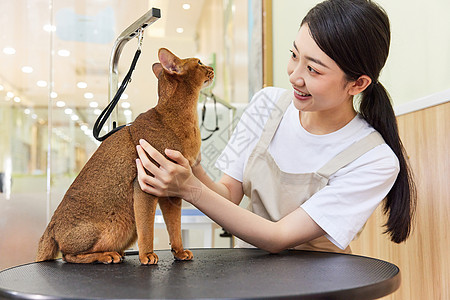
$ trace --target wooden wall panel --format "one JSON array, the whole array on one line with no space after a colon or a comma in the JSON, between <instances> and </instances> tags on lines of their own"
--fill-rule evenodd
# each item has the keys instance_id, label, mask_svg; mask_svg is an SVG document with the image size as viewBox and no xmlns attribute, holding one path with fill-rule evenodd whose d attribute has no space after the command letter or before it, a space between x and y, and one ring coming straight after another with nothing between
<instances>
[{"instance_id":1,"label":"wooden wall panel","mask_svg":"<svg viewBox=\"0 0 450 300\"><path fill-rule=\"evenodd\" d=\"M449 140L450 130L450 102L397 117L401 138L408 153L414 174L418 192L418 203L414 229L408 241L399 245L389 241L386 235L382 234L385 218L382 214L380 206L369 220L360 238L352 243L352 248L354 253L378 258L389 261L397 265L401 269L402 283L400 288L393 294L384 298L398 300L411 299L424 300L422 299L445 300L450 299L449 287L450 283L450 196L450 167L449 154L450 144Z\"/></svg>"}]
</instances>

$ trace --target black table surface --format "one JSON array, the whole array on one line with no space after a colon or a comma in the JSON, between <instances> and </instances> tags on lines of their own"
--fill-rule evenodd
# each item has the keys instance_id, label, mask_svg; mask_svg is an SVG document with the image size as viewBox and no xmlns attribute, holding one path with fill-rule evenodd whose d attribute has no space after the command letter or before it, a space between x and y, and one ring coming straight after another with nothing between
<instances>
[{"instance_id":1,"label":"black table surface","mask_svg":"<svg viewBox=\"0 0 450 300\"><path fill-rule=\"evenodd\" d=\"M142 266L135 252L128 253L123 263L107 265L99 264L70 264L60 260L28 264L15 267L0 272L0 298L33 299L143 299L166 298L269 298L322 299L374 299L393 293L400 286L400 272L398 267L385 261L354 255L307 251L285 251L278 254L270 254L264 251L255 249L193 249L194 257L193 261L175 261L169 250L156 251L159 257L158 265Z\"/></svg>"}]
</instances>

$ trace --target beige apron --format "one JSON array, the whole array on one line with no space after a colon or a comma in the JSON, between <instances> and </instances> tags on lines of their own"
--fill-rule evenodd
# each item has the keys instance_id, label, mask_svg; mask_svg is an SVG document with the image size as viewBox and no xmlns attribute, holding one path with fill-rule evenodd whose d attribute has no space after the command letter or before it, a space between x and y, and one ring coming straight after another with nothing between
<instances>
[{"instance_id":1,"label":"beige apron","mask_svg":"<svg viewBox=\"0 0 450 300\"><path fill-rule=\"evenodd\" d=\"M250 198L249 210L271 221L277 221L298 208L314 194L327 185L330 176L376 146L385 142L378 132L374 132L347 148L332 159L316 172L295 174L281 171L269 152L268 147L280 123L284 113L292 101L293 92L289 91L281 96L266 124L260 139L249 157L243 176L243 189L246 196ZM300 245L294 249L351 253L350 246L342 251L324 236ZM249 244L239 240L238 247L254 247Z\"/></svg>"}]
</instances>

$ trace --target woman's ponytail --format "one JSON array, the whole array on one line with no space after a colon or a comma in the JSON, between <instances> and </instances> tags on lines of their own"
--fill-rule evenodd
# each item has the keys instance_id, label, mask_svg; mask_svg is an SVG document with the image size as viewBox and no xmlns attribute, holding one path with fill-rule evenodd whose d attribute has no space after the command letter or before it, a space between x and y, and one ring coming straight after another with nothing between
<instances>
[{"instance_id":1,"label":"woman's ponytail","mask_svg":"<svg viewBox=\"0 0 450 300\"><path fill-rule=\"evenodd\" d=\"M407 155L399 136L397 123L394 111L392 107L390 98L388 93L381 83L377 82L372 84L363 92L359 110L360 113L368 123L380 133L389 147L393 150L399 161L400 170L396 180L385 200L383 207L384 213L389 216L385 226L386 228L385 233L389 234L392 241L398 243L405 241L408 237L411 231L413 217L415 212L416 200L416 190L410 167L407 161Z\"/></svg>"}]
</instances>

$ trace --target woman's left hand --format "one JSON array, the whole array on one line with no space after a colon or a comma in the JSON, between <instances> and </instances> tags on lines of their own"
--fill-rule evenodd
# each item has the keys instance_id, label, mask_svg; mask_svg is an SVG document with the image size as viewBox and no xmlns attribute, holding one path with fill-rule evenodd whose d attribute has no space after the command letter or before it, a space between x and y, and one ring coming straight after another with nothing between
<instances>
[{"instance_id":1,"label":"woman's left hand","mask_svg":"<svg viewBox=\"0 0 450 300\"><path fill-rule=\"evenodd\" d=\"M141 139L137 149L139 157L136 161L138 173L138 181L141 188L144 192L160 197L179 197L189 201L193 194L193 190L201 189L201 184L192 173L188 160L178 151L166 149L165 154L175 162L169 160L153 147L146 141ZM157 162L160 166L155 165L148 157L147 154ZM153 176L146 174L145 169L149 171Z\"/></svg>"}]
</instances>

